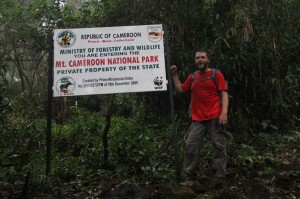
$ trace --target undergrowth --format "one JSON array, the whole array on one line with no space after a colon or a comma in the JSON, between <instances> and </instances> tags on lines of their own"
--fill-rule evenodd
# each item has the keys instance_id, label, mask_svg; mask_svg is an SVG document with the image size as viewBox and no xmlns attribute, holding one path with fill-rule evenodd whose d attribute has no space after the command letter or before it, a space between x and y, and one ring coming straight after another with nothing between
<instances>
[{"instance_id":1,"label":"undergrowth","mask_svg":"<svg viewBox=\"0 0 300 199\"><path fill-rule=\"evenodd\" d=\"M70 119L64 124L52 123L52 149L51 172L47 179L51 179L49 185L54 195L61 195L68 193L78 193L86 191L95 184L115 184L126 181L143 184L148 183L154 183L158 184L175 180L175 154L170 123L143 124L132 118L112 117L111 126L109 130L109 168L103 168L103 149L102 136L105 125L105 118L101 114L91 112L81 108L72 107L70 111ZM8 115L15 118L15 123L6 127L6 130L1 132L1 137L5 138L1 148L1 167L0 176L2 188L10 191L23 188L26 178L30 178L31 191L36 190L45 191L46 178L45 173L45 145L46 139L45 135L46 123L45 119L34 120L24 117ZM266 167L260 172L260 176L273 172L272 165L287 164L293 162L299 162L299 151L300 131L292 131L285 134L262 132L254 136L251 142L246 143L236 139L234 134L229 134L227 141L228 159L228 169L244 167L250 170L257 167ZM201 153L201 159L200 170L208 169L213 153L213 148L208 137ZM180 167L182 167L184 144L186 129L180 125L181 121L177 121L177 143L179 154Z\"/></svg>"}]
</instances>

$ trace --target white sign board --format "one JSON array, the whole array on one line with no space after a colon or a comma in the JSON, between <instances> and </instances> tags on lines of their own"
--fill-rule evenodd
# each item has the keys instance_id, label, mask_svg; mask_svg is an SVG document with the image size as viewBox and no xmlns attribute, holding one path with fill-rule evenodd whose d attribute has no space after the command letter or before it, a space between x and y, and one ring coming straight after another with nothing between
<instances>
[{"instance_id":1,"label":"white sign board","mask_svg":"<svg viewBox=\"0 0 300 199\"><path fill-rule=\"evenodd\" d=\"M163 91L167 90L167 84L165 68L163 37L163 33L162 24L157 25L128 26L120 27L89 28L79 29L58 29L54 31L54 77L53 88L55 97L62 96L71 96L101 94L118 93L156 91Z\"/></svg>"}]
</instances>

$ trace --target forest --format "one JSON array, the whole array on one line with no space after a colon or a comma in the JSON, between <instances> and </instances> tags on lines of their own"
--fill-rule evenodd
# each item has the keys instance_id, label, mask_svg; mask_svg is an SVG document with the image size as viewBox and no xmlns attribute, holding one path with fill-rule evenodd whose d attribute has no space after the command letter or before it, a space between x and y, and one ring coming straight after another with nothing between
<instances>
[{"instance_id":1,"label":"forest","mask_svg":"<svg viewBox=\"0 0 300 199\"><path fill-rule=\"evenodd\" d=\"M241 199L256 198L293 199L300 198L300 56L300 0L128 0L0 0L0 198L114 198L142 199L171 198L232 198ZM186 134L191 122L187 114L190 96L173 91L159 92L144 92L65 97L50 97L48 90L53 86L49 82L49 61L50 43L49 36L56 29L64 29L148 25L161 24L168 34L164 39L168 39L170 59L170 64L176 64L179 70L179 76L182 82L195 70L194 56L197 49L208 49L211 55L210 67L221 71L228 83L229 103L227 132L226 137L228 160L226 179L222 184L214 186L209 178L200 178L199 183L192 187L182 186L183 174L182 168ZM210 169L214 151L208 136L202 149L199 167L199 176L203 176ZM172 121L172 102L172 98L174 103L174 122ZM51 140L49 140L49 127L51 131ZM173 126L177 127L175 137ZM167 73L170 66L166 63Z\"/></svg>"}]
</instances>

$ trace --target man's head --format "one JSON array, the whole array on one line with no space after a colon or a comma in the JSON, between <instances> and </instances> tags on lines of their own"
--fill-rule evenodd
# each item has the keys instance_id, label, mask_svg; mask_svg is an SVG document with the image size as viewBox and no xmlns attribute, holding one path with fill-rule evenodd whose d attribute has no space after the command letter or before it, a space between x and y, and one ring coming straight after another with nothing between
<instances>
[{"instance_id":1,"label":"man's head","mask_svg":"<svg viewBox=\"0 0 300 199\"><path fill-rule=\"evenodd\" d=\"M201 72L206 72L204 71L208 70L208 64L210 61L210 55L206 50L200 49L202 50L197 50L195 54L195 63L197 67Z\"/></svg>"}]
</instances>

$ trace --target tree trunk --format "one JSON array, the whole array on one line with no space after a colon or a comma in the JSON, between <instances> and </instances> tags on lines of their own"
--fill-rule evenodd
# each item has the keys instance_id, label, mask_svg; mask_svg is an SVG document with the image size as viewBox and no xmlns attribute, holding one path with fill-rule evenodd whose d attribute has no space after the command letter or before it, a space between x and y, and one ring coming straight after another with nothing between
<instances>
[{"instance_id":1,"label":"tree trunk","mask_svg":"<svg viewBox=\"0 0 300 199\"><path fill-rule=\"evenodd\" d=\"M111 116L108 112L106 115L106 122L104 130L102 139L103 141L104 154L103 158L104 162L103 161L103 166L106 170L108 167L108 133L110 128L111 122Z\"/></svg>"}]
</instances>

